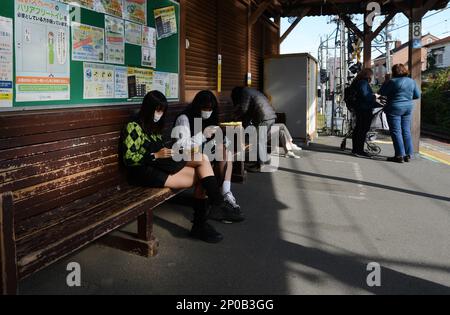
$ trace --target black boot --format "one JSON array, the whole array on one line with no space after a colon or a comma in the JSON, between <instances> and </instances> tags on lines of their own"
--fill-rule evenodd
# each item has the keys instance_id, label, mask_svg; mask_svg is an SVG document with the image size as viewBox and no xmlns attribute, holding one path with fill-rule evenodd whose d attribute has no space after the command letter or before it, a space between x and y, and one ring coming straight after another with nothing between
<instances>
[{"instance_id":1,"label":"black boot","mask_svg":"<svg viewBox=\"0 0 450 315\"><path fill-rule=\"evenodd\" d=\"M194 215L193 226L190 233L191 237L204 241L208 243L218 243L223 240L223 236L218 232L212 226L207 223L207 200L199 199L194 199Z\"/></svg>"},{"instance_id":2,"label":"black boot","mask_svg":"<svg viewBox=\"0 0 450 315\"><path fill-rule=\"evenodd\" d=\"M210 213L208 218L226 223L241 222L245 220L245 219L241 212L233 208L226 203L219 189L216 178L213 176L202 179L202 185L206 192L210 201L211 205Z\"/></svg>"}]
</instances>

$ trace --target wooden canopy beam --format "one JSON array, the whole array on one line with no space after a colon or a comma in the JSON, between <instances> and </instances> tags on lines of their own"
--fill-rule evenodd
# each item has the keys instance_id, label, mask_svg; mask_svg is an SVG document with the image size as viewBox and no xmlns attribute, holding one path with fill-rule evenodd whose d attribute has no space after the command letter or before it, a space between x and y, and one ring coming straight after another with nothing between
<instances>
[{"instance_id":1,"label":"wooden canopy beam","mask_svg":"<svg viewBox=\"0 0 450 315\"><path fill-rule=\"evenodd\" d=\"M309 13L310 9L311 8L305 8L301 13L296 19L284 33L281 37L280 40L280 44L285 40L296 27L305 16Z\"/></svg>"},{"instance_id":2,"label":"wooden canopy beam","mask_svg":"<svg viewBox=\"0 0 450 315\"><path fill-rule=\"evenodd\" d=\"M268 9L270 5L275 1L277 0L264 0L264 1L260 3L256 10L251 14L250 21L250 26L255 24L256 22L266 10L267 9Z\"/></svg>"},{"instance_id":3,"label":"wooden canopy beam","mask_svg":"<svg viewBox=\"0 0 450 315\"><path fill-rule=\"evenodd\" d=\"M347 15L343 15L339 17L344 21L344 22L347 28L348 28L356 34L356 36L362 39L364 38L364 34L363 33L353 22Z\"/></svg>"},{"instance_id":4,"label":"wooden canopy beam","mask_svg":"<svg viewBox=\"0 0 450 315\"><path fill-rule=\"evenodd\" d=\"M372 40L376 38L379 34L388 24L395 16L397 14L395 11L394 13L390 13L380 25L373 33L372 31L371 37Z\"/></svg>"}]
</instances>

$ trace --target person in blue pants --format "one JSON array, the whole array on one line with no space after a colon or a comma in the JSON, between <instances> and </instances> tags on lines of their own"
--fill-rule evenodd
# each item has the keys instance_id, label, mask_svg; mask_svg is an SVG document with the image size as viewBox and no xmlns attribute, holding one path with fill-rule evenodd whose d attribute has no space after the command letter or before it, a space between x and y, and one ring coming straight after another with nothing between
<instances>
[{"instance_id":1,"label":"person in blue pants","mask_svg":"<svg viewBox=\"0 0 450 315\"><path fill-rule=\"evenodd\" d=\"M388 161L398 163L409 162L414 154L414 147L411 132L411 125L414 107L414 100L421 98L421 92L415 81L408 77L409 73L404 64L398 64L393 66L392 73L392 79L380 89L380 94L385 97L387 102L385 109L392 139L394 144L395 152L395 156L387 159Z\"/></svg>"}]
</instances>

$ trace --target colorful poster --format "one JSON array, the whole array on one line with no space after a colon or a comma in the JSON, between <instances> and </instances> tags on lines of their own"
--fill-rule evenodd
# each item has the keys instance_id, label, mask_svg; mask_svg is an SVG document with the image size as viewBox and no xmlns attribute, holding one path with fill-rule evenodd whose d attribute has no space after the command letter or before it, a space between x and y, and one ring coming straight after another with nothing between
<instances>
[{"instance_id":1,"label":"colorful poster","mask_svg":"<svg viewBox=\"0 0 450 315\"><path fill-rule=\"evenodd\" d=\"M12 107L13 103L13 20L9 18L1 17L0 15L0 107Z\"/></svg>"},{"instance_id":2,"label":"colorful poster","mask_svg":"<svg viewBox=\"0 0 450 315\"><path fill-rule=\"evenodd\" d=\"M72 21L72 60L77 61L81 61L104 62L104 29L86 25L80 24Z\"/></svg>"},{"instance_id":3,"label":"colorful poster","mask_svg":"<svg viewBox=\"0 0 450 315\"><path fill-rule=\"evenodd\" d=\"M145 25L147 24L147 0L124 0L123 11L123 15L124 19Z\"/></svg>"},{"instance_id":4,"label":"colorful poster","mask_svg":"<svg viewBox=\"0 0 450 315\"><path fill-rule=\"evenodd\" d=\"M165 95L169 99L178 99L178 74L173 73L159 72L155 72L153 80L153 89L159 91Z\"/></svg>"},{"instance_id":5,"label":"colorful poster","mask_svg":"<svg viewBox=\"0 0 450 315\"><path fill-rule=\"evenodd\" d=\"M101 64L89 63L84 63L83 72L84 70L84 91L83 95L84 99L110 99L115 98L115 86L114 66Z\"/></svg>"},{"instance_id":6,"label":"colorful poster","mask_svg":"<svg viewBox=\"0 0 450 315\"><path fill-rule=\"evenodd\" d=\"M115 69L115 98L128 98L128 68L126 67L120 67L116 66Z\"/></svg>"},{"instance_id":7,"label":"colorful poster","mask_svg":"<svg viewBox=\"0 0 450 315\"><path fill-rule=\"evenodd\" d=\"M94 8L94 4L95 0L58 0L61 2L75 6L75 5L78 6L88 9L93 10Z\"/></svg>"},{"instance_id":8,"label":"colorful poster","mask_svg":"<svg viewBox=\"0 0 450 315\"><path fill-rule=\"evenodd\" d=\"M127 21L125 21L125 43L141 46L142 44L142 25Z\"/></svg>"},{"instance_id":9,"label":"colorful poster","mask_svg":"<svg viewBox=\"0 0 450 315\"><path fill-rule=\"evenodd\" d=\"M123 14L123 0L94 0L94 10L98 12L107 14L122 18Z\"/></svg>"},{"instance_id":10,"label":"colorful poster","mask_svg":"<svg viewBox=\"0 0 450 315\"><path fill-rule=\"evenodd\" d=\"M69 49L69 6L52 0L15 0L15 32L16 54L16 102L35 101L70 100L70 70Z\"/></svg>"},{"instance_id":11,"label":"colorful poster","mask_svg":"<svg viewBox=\"0 0 450 315\"><path fill-rule=\"evenodd\" d=\"M142 46L146 47L155 48L156 48L157 42L156 29L151 27L143 26L142 31Z\"/></svg>"},{"instance_id":12,"label":"colorful poster","mask_svg":"<svg viewBox=\"0 0 450 315\"><path fill-rule=\"evenodd\" d=\"M106 38L105 55L105 62L109 63L118 64L125 64L125 51L124 28L124 21L121 19L115 18L111 16L105 15L105 34Z\"/></svg>"},{"instance_id":13,"label":"colorful poster","mask_svg":"<svg viewBox=\"0 0 450 315\"><path fill-rule=\"evenodd\" d=\"M165 8L155 9L154 11L154 15L156 28L157 32L158 40L169 37L177 33L177 26L175 6L170 6Z\"/></svg>"},{"instance_id":14,"label":"colorful poster","mask_svg":"<svg viewBox=\"0 0 450 315\"><path fill-rule=\"evenodd\" d=\"M155 48L143 47L142 48L142 66L156 68L156 50Z\"/></svg>"},{"instance_id":15,"label":"colorful poster","mask_svg":"<svg viewBox=\"0 0 450 315\"><path fill-rule=\"evenodd\" d=\"M129 67L128 71L129 93L131 97L138 97L140 98L145 96L148 92L152 91L153 83L153 78L154 72L150 69L133 68Z\"/></svg>"}]
</instances>

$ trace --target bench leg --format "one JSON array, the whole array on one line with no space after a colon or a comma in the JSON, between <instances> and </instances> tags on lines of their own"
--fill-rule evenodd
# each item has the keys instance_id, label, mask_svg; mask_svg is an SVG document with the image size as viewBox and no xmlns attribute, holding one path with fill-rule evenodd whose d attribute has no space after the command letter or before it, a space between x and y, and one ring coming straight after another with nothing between
<instances>
[{"instance_id":1,"label":"bench leg","mask_svg":"<svg viewBox=\"0 0 450 315\"><path fill-rule=\"evenodd\" d=\"M100 239L98 242L103 245L148 258L156 256L158 252L159 243L153 234L153 209L151 209L146 211L143 215L139 216L137 221L138 225L138 233L131 233L120 231L121 235L112 235L110 234Z\"/></svg>"},{"instance_id":2,"label":"bench leg","mask_svg":"<svg viewBox=\"0 0 450 315\"><path fill-rule=\"evenodd\" d=\"M17 295L18 283L15 238L14 225L14 217L12 203L12 194L10 193L4 193L0 198L0 276L0 295Z\"/></svg>"},{"instance_id":3,"label":"bench leg","mask_svg":"<svg viewBox=\"0 0 450 315\"><path fill-rule=\"evenodd\" d=\"M142 215L138 217L138 237L140 241L146 242L148 247L146 257L152 257L158 254L159 241L156 238L153 233L153 209L148 210Z\"/></svg>"}]
</instances>

